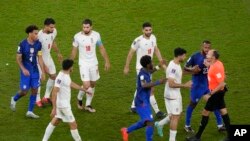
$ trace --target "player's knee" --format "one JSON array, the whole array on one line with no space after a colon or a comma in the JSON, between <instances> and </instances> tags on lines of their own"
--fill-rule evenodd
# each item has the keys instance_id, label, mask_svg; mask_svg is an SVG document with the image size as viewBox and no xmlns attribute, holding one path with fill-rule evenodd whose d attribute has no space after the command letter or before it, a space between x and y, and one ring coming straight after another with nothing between
<instances>
[{"instance_id":1,"label":"player's knee","mask_svg":"<svg viewBox=\"0 0 250 141\"><path fill-rule=\"evenodd\" d=\"M55 80L56 78L56 74L51 74L49 75L50 79Z\"/></svg>"},{"instance_id":2,"label":"player's knee","mask_svg":"<svg viewBox=\"0 0 250 141\"><path fill-rule=\"evenodd\" d=\"M146 126L154 126L154 122L152 121L146 121Z\"/></svg>"},{"instance_id":3,"label":"player's knee","mask_svg":"<svg viewBox=\"0 0 250 141\"><path fill-rule=\"evenodd\" d=\"M209 114L210 112L204 109L202 112L202 115L205 116L209 116Z\"/></svg>"},{"instance_id":4,"label":"player's knee","mask_svg":"<svg viewBox=\"0 0 250 141\"><path fill-rule=\"evenodd\" d=\"M70 129L73 130L77 129L77 124L74 120L74 122L70 123Z\"/></svg>"},{"instance_id":5,"label":"player's knee","mask_svg":"<svg viewBox=\"0 0 250 141\"><path fill-rule=\"evenodd\" d=\"M96 86L96 82L95 81L91 81L90 83L90 87L94 88Z\"/></svg>"},{"instance_id":6,"label":"player's knee","mask_svg":"<svg viewBox=\"0 0 250 141\"><path fill-rule=\"evenodd\" d=\"M220 114L222 115L226 115L227 113L227 109L225 108L221 109L220 110Z\"/></svg>"},{"instance_id":7,"label":"player's knee","mask_svg":"<svg viewBox=\"0 0 250 141\"><path fill-rule=\"evenodd\" d=\"M20 93L21 96L23 96L27 95L28 91L24 90L21 90Z\"/></svg>"},{"instance_id":8,"label":"player's knee","mask_svg":"<svg viewBox=\"0 0 250 141\"><path fill-rule=\"evenodd\" d=\"M32 88L31 91L31 95L37 95L38 89L39 88Z\"/></svg>"},{"instance_id":9,"label":"player's knee","mask_svg":"<svg viewBox=\"0 0 250 141\"><path fill-rule=\"evenodd\" d=\"M194 109L197 105L197 103L190 101L190 102L189 106Z\"/></svg>"}]
</instances>

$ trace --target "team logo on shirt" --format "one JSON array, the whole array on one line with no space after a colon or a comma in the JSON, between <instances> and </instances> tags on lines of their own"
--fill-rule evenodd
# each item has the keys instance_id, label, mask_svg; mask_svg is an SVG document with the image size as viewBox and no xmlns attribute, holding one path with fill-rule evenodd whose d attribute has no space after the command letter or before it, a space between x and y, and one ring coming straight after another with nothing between
<instances>
[{"instance_id":1,"label":"team logo on shirt","mask_svg":"<svg viewBox=\"0 0 250 141\"><path fill-rule=\"evenodd\" d=\"M134 46L136 43L136 41L134 41L133 44Z\"/></svg>"},{"instance_id":2,"label":"team logo on shirt","mask_svg":"<svg viewBox=\"0 0 250 141\"><path fill-rule=\"evenodd\" d=\"M59 78L57 81L57 84L60 84L61 82L61 80Z\"/></svg>"},{"instance_id":3,"label":"team logo on shirt","mask_svg":"<svg viewBox=\"0 0 250 141\"><path fill-rule=\"evenodd\" d=\"M34 48L30 48L30 53L33 54L34 52Z\"/></svg>"},{"instance_id":4,"label":"team logo on shirt","mask_svg":"<svg viewBox=\"0 0 250 141\"><path fill-rule=\"evenodd\" d=\"M174 74L176 71L176 69L172 69L171 72L172 73Z\"/></svg>"}]
</instances>

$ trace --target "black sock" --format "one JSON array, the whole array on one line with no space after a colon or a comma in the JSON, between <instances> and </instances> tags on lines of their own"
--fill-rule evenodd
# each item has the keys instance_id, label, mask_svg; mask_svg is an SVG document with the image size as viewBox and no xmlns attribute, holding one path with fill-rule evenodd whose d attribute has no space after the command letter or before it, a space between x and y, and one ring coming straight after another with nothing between
<instances>
[{"instance_id":1,"label":"black sock","mask_svg":"<svg viewBox=\"0 0 250 141\"><path fill-rule=\"evenodd\" d=\"M230 130L230 119L228 114L224 114L226 115L222 115L223 120L227 131L227 135L229 138L230 134L229 136Z\"/></svg>"},{"instance_id":2,"label":"black sock","mask_svg":"<svg viewBox=\"0 0 250 141\"><path fill-rule=\"evenodd\" d=\"M199 139L200 139L203 132L208 122L209 116L202 116L202 118L199 129L195 136Z\"/></svg>"},{"instance_id":3,"label":"black sock","mask_svg":"<svg viewBox=\"0 0 250 141\"><path fill-rule=\"evenodd\" d=\"M78 100L78 103L81 107L82 105L82 100Z\"/></svg>"}]
</instances>

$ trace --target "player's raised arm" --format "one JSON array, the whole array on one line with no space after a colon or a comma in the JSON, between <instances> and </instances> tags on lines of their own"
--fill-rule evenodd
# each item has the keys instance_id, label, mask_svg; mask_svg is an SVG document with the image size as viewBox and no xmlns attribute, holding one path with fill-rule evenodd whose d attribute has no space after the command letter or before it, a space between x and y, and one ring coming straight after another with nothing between
<instances>
[{"instance_id":1,"label":"player's raised arm","mask_svg":"<svg viewBox=\"0 0 250 141\"><path fill-rule=\"evenodd\" d=\"M126 63L124 69L124 74L128 74L129 70L129 66L133 56L136 50L132 48L131 48L127 56Z\"/></svg>"},{"instance_id":2,"label":"player's raised arm","mask_svg":"<svg viewBox=\"0 0 250 141\"><path fill-rule=\"evenodd\" d=\"M169 87L172 88L191 88L192 84L192 81L189 81L184 84L180 84L176 83L174 79L172 78L168 78Z\"/></svg>"},{"instance_id":3,"label":"player's raised arm","mask_svg":"<svg viewBox=\"0 0 250 141\"><path fill-rule=\"evenodd\" d=\"M102 55L105 61L105 69L106 71L110 69L110 63L108 55L104 46L102 45L99 46L99 47L101 55Z\"/></svg>"},{"instance_id":4,"label":"player's raised arm","mask_svg":"<svg viewBox=\"0 0 250 141\"><path fill-rule=\"evenodd\" d=\"M165 84L167 80L167 78L163 78L163 79L158 80L154 82L147 83L145 80L141 80L141 84L143 88L150 88L161 84Z\"/></svg>"}]
</instances>

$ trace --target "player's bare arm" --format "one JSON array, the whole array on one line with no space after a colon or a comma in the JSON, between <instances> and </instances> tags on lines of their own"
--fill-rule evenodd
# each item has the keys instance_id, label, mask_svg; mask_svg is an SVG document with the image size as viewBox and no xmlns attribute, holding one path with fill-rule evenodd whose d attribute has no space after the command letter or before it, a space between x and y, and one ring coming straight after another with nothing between
<instances>
[{"instance_id":1,"label":"player's bare arm","mask_svg":"<svg viewBox=\"0 0 250 141\"><path fill-rule=\"evenodd\" d=\"M158 59L160 63L162 68L165 69L167 68L167 64L166 60L163 59L159 49L156 45L154 49L154 52Z\"/></svg>"},{"instance_id":2,"label":"player's bare arm","mask_svg":"<svg viewBox=\"0 0 250 141\"><path fill-rule=\"evenodd\" d=\"M129 66L133 56L136 50L135 51L132 47L129 52L127 57L126 62L124 69L124 74L126 74L127 75L129 71Z\"/></svg>"},{"instance_id":3,"label":"player's bare arm","mask_svg":"<svg viewBox=\"0 0 250 141\"><path fill-rule=\"evenodd\" d=\"M54 41L52 45L52 47L57 54L58 60L60 63L62 62L63 58L62 54L60 52L59 48L57 46L56 42Z\"/></svg>"},{"instance_id":4,"label":"player's bare arm","mask_svg":"<svg viewBox=\"0 0 250 141\"><path fill-rule=\"evenodd\" d=\"M83 91L90 95L93 94L85 88L80 86L80 85L77 84L73 82L71 82L70 86L75 89Z\"/></svg>"},{"instance_id":5,"label":"player's bare arm","mask_svg":"<svg viewBox=\"0 0 250 141\"><path fill-rule=\"evenodd\" d=\"M144 80L141 81L142 87L145 88L150 88L161 84L165 84L167 80L167 78L162 78L164 79L156 80L158 81L148 83Z\"/></svg>"},{"instance_id":6,"label":"player's bare arm","mask_svg":"<svg viewBox=\"0 0 250 141\"><path fill-rule=\"evenodd\" d=\"M201 70L198 65L193 66L189 67L191 66L184 66L184 72L183 70L184 74L196 74L200 72Z\"/></svg>"},{"instance_id":7,"label":"player's bare arm","mask_svg":"<svg viewBox=\"0 0 250 141\"><path fill-rule=\"evenodd\" d=\"M59 87L54 87L52 93L52 97L51 101L52 99L52 104L53 108L50 115L52 118L56 115L56 103L57 95L60 89Z\"/></svg>"},{"instance_id":8,"label":"player's bare arm","mask_svg":"<svg viewBox=\"0 0 250 141\"><path fill-rule=\"evenodd\" d=\"M41 80L44 81L46 76L45 75L45 71L49 72L48 71L48 69L46 65L44 64L42 56L42 52L40 51L39 50L37 57L38 55L38 62L42 72L41 76Z\"/></svg>"},{"instance_id":9,"label":"player's bare arm","mask_svg":"<svg viewBox=\"0 0 250 141\"><path fill-rule=\"evenodd\" d=\"M22 59L22 54L17 54L16 57L16 61L22 71L25 76L29 76L30 74L28 70L23 66Z\"/></svg>"},{"instance_id":10,"label":"player's bare arm","mask_svg":"<svg viewBox=\"0 0 250 141\"><path fill-rule=\"evenodd\" d=\"M183 84L179 84L174 81L176 80L172 78L168 78L169 87L172 88L191 88L192 84L192 81L189 81Z\"/></svg>"},{"instance_id":11,"label":"player's bare arm","mask_svg":"<svg viewBox=\"0 0 250 141\"><path fill-rule=\"evenodd\" d=\"M72 47L71 56L70 54L70 59L74 60L76 56L78 48L76 47Z\"/></svg>"},{"instance_id":12,"label":"player's bare arm","mask_svg":"<svg viewBox=\"0 0 250 141\"><path fill-rule=\"evenodd\" d=\"M106 51L106 50L102 44L99 48L100 48L100 52L103 57L105 61L105 69L106 71L110 69L110 63L108 55Z\"/></svg>"}]
</instances>

